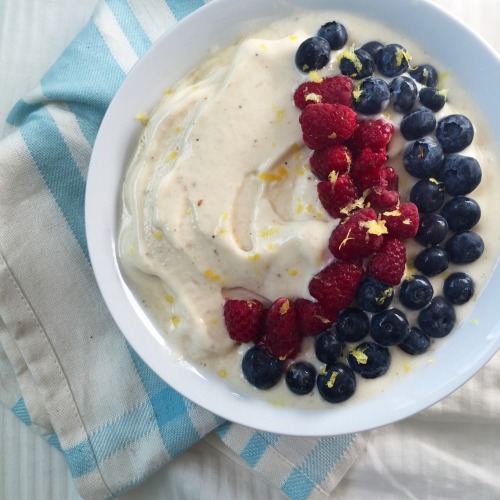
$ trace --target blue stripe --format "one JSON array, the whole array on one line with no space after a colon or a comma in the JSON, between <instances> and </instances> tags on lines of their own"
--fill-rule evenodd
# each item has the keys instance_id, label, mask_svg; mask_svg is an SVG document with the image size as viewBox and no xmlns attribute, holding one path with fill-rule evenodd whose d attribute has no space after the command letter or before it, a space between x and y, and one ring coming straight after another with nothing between
<instances>
[{"instance_id":1,"label":"blue stripe","mask_svg":"<svg viewBox=\"0 0 500 500\"><path fill-rule=\"evenodd\" d=\"M120 0L106 0L106 4L109 6L125 36L136 54L139 58L148 48L152 44L134 14L131 10L127 2Z\"/></svg>"},{"instance_id":2,"label":"blue stripe","mask_svg":"<svg viewBox=\"0 0 500 500\"><path fill-rule=\"evenodd\" d=\"M42 103L29 104L22 100L19 100L15 105L10 112L8 116L6 122L14 126L20 127L23 122L30 114L35 112L44 106Z\"/></svg>"},{"instance_id":3,"label":"blue stripe","mask_svg":"<svg viewBox=\"0 0 500 500\"><path fill-rule=\"evenodd\" d=\"M85 256L89 260L84 221L84 210L85 182L78 167L75 162L56 125L46 108L41 108L29 114L24 120L19 130L34 161L49 190L52 194L77 242Z\"/></svg>"},{"instance_id":4,"label":"blue stripe","mask_svg":"<svg viewBox=\"0 0 500 500\"><path fill-rule=\"evenodd\" d=\"M216 431L218 435L221 439L224 439L228 432L231 428L231 422L226 422L224 423L218 427Z\"/></svg>"},{"instance_id":5,"label":"blue stripe","mask_svg":"<svg viewBox=\"0 0 500 500\"><path fill-rule=\"evenodd\" d=\"M139 376L147 393L150 398L156 394L164 390L167 386L164 381L149 368L133 349L127 341L126 346Z\"/></svg>"},{"instance_id":6,"label":"blue stripe","mask_svg":"<svg viewBox=\"0 0 500 500\"><path fill-rule=\"evenodd\" d=\"M62 452L62 448L59 440L57 435L54 433L47 437L47 442L56 449L61 452Z\"/></svg>"},{"instance_id":7,"label":"blue stripe","mask_svg":"<svg viewBox=\"0 0 500 500\"><path fill-rule=\"evenodd\" d=\"M204 2L201 0L180 0L176 1L168 1L166 2L172 12L177 20L181 19L195 10L204 5Z\"/></svg>"},{"instance_id":8,"label":"blue stripe","mask_svg":"<svg viewBox=\"0 0 500 500\"><path fill-rule=\"evenodd\" d=\"M23 397L22 397L11 407L11 411L24 423L28 426L32 426L32 421L28 411Z\"/></svg>"},{"instance_id":9,"label":"blue stripe","mask_svg":"<svg viewBox=\"0 0 500 500\"><path fill-rule=\"evenodd\" d=\"M94 470L98 467L92 447L88 439L69 449L63 451L65 457L71 474L73 478L79 477L88 473Z\"/></svg>"},{"instance_id":10,"label":"blue stripe","mask_svg":"<svg viewBox=\"0 0 500 500\"><path fill-rule=\"evenodd\" d=\"M240 455L251 467L255 467L258 462L268 447L270 445L258 434L260 433L255 433L248 442L243 450Z\"/></svg>"},{"instance_id":11,"label":"blue stripe","mask_svg":"<svg viewBox=\"0 0 500 500\"><path fill-rule=\"evenodd\" d=\"M281 490L288 496L290 500L304 500L308 498L315 485L311 479L305 475L303 473L300 469L294 469L288 478L286 482L282 485Z\"/></svg>"},{"instance_id":12,"label":"blue stripe","mask_svg":"<svg viewBox=\"0 0 500 500\"><path fill-rule=\"evenodd\" d=\"M94 146L98 131L103 117L100 113L96 113L96 110L85 103L75 103L68 103L68 108L75 116L82 132L84 136L90 145Z\"/></svg>"}]
</instances>

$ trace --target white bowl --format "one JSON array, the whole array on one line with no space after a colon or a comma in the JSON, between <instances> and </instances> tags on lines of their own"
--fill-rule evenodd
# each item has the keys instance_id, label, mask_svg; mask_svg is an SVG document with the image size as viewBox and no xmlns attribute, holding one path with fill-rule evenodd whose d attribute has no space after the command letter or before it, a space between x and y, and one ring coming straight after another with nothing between
<instances>
[{"instance_id":1,"label":"white bowl","mask_svg":"<svg viewBox=\"0 0 500 500\"><path fill-rule=\"evenodd\" d=\"M453 70L455 76L475 99L497 141L500 137L500 123L494 103L498 101L498 90L490 83L500 81L500 61L495 52L457 20L427 1L378 0L313 0L306 2L295 0L215 0L180 22L165 34L141 59L131 71L118 91L105 116L94 147L87 184L86 223L89 250L94 271L105 301L122 332L138 354L158 375L179 392L196 403L229 420L265 431L296 435L335 435L375 428L415 414L450 394L477 372L500 347L500 315L495 314L500 280L500 268L496 267L480 298L475 304L470 317L481 318L480 328L466 320L448 338L445 344L432 355L436 363L425 364L379 395L348 405L337 405L325 410L303 410L286 407L277 407L239 391L228 382L201 368L182 361L142 308L122 277L116 256L116 242L120 213L121 190L124 173L134 152L141 129L140 124L130 119L139 111L152 109L166 87L173 84L205 57L214 43L223 46L234 41L236 37L270 21L290 14L297 8L329 10L335 8L384 22L413 39ZM487 68L487 72L476 75L473 68Z\"/></svg>"}]
</instances>

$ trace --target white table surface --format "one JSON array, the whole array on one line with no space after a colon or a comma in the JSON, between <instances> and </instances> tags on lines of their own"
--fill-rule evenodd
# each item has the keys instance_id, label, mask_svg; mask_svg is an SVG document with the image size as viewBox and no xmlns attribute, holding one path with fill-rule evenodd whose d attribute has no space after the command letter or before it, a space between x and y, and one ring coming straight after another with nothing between
<instances>
[{"instance_id":1,"label":"white table surface","mask_svg":"<svg viewBox=\"0 0 500 500\"><path fill-rule=\"evenodd\" d=\"M379 431L334 493L333 498L352 499L369 497L389 499L412 498L500 498L500 357L498 353L484 369L463 387L444 401L416 416ZM7 113L17 100L37 84L43 74L88 20L98 0L0 0L0 137ZM121 497L128 500L149 499L196 499L255 498L278 499L284 496L251 472L236 456L210 437L198 444L136 489ZM65 499L70 500L80 498L73 485L62 455L24 425L7 409L0 406L0 500ZM500 0L433 0L460 18L500 52Z\"/></svg>"}]
</instances>

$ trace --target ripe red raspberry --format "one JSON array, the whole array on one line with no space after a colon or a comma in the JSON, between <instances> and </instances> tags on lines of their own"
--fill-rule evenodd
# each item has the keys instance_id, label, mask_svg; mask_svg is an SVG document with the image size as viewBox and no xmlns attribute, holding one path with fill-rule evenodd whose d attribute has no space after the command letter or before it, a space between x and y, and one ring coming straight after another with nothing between
<instances>
[{"instance_id":1,"label":"ripe red raspberry","mask_svg":"<svg viewBox=\"0 0 500 500\"><path fill-rule=\"evenodd\" d=\"M319 302L315 302L305 299L300 298L295 301L295 305L297 310L299 330L302 336L313 336L330 327L336 320L338 316L338 311L327 311Z\"/></svg>"},{"instance_id":2,"label":"ripe red raspberry","mask_svg":"<svg viewBox=\"0 0 500 500\"><path fill-rule=\"evenodd\" d=\"M392 191L387 189L381 185L376 185L370 189L370 191L364 200L368 203L373 207L380 209L385 209L394 205L398 203L400 198L398 191Z\"/></svg>"},{"instance_id":3,"label":"ripe red raspberry","mask_svg":"<svg viewBox=\"0 0 500 500\"><path fill-rule=\"evenodd\" d=\"M364 147L368 147L374 150L385 150L394 132L394 127L391 123L381 119L373 120L367 119L359 121L358 126L354 132L348 145L352 151L361 151Z\"/></svg>"},{"instance_id":4,"label":"ripe red raspberry","mask_svg":"<svg viewBox=\"0 0 500 500\"><path fill-rule=\"evenodd\" d=\"M359 192L352 178L347 174L341 174L334 182L326 181L319 182L317 186L318 196L325 210L334 218L340 218L346 215L352 210L348 206L352 204L360 197Z\"/></svg>"},{"instance_id":5,"label":"ripe red raspberry","mask_svg":"<svg viewBox=\"0 0 500 500\"><path fill-rule=\"evenodd\" d=\"M273 356L284 359L296 353L300 346L301 338L298 326L297 313L295 306L288 298L278 298L271 306L267 313L264 326L263 335L259 343L267 352Z\"/></svg>"},{"instance_id":6,"label":"ripe red raspberry","mask_svg":"<svg viewBox=\"0 0 500 500\"><path fill-rule=\"evenodd\" d=\"M387 189L393 191L398 191L399 183L399 178L396 170L389 166L384 166L381 174L383 179L387 182Z\"/></svg>"},{"instance_id":7,"label":"ripe red raspberry","mask_svg":"<svg viewBox=\"0 0 500 500\"><path fill-rule=\"evenodd\" d=\"M388 236L395 237L402 239L416 236L419 226L419 214L417 206L411 202L401 203L399 206L394 206L383 212L381 216L382 220L385 220L388 231Z\"/></svg>"},{"instance_id":8,"label":"ripe red raspberry","mask_svg":"<svg viewBox=\"0 0 500 500\"><path fill-rule=\"evenodd\" d=\"M351 169L351 174L356 181L359 188L362 191L373 185L376 181L377 177L374 178L374 173L384 164L387 159L386 153L382 151L373 151L371 148L367 147L361 150L354 158Z\"/></svg>"},{"instance_id":9,"label":"ripe red raspberry","mask_svg":"<svg viewBox=\"0 0 500 500\"><path fill-rule=\"evenodd\" d=\"M383 209L396 205L399 201L398 182L398 177L397 172L391 167L385 166L374 169L369 179L365 179L370 190L366 197L366 201L370 203L370 205L376 208ZM367 183L370 181L371 185Z\"/></svg>"},{"instance_id":10,"label":"ripe red raspberry","mask_svg":"<svg viewBox=\"0 0 500 500\"><path fill-rule=\"evenodd\" d=\"M254 300L227 300L224 305L224 315L226 327L230 338L238 342L245 342L255 341L260 336L264 315L264 307L261 302Z\"/></svg>"},{"instance_id":11,"label":"ripe red raspberry","mask_svg":"<svg viewBox=\"0 0 500 500\"><path fill-rule=\"evenodd\" d=\"M310 81L302 83L296 90L294 94L294 101L296 106L302 110L307 106L316 102L332 104L342 104L350 107L352 103L352 93L354 86L351 78L343 75L335 75L335 76L323 78L322 82L312 82Z\"/></svg>"},{"instance_id":12,"label":"ripe red raspberry","mask_svg":"<svg viewBox=\"0 0 500 500\"><path fill-rule=\"evenodd\" d=\"M311 170L317 178L323 181L327 181L331 172L334 171L340 174L349 172L352 161L352 155L348 148L344 145L339 144L328 148L314 151L310 159Z\"/></svg>"},{"instance_id":13,"label":"ripe red raspberry","mask_svg":"<svg viewBox=\"0 0 500 500\"><path fill-rule=\"evenodd\" d=\"M299 119L302 129L304 142L310 149L322 149L339 143L343 143L350 138L356 126L357 113L350 108L344 105L338 104L327 104L319 103L307 106L302 112Z\"/></svg>"},{"instance_id":14,"label":"ripe red raspberry","mask_svg":"<svg viewBox=\"0 0 500 500\"><path fill-rule=\"evenodd\" d=\"M402 241L396 238L388 237L378 251L372 258L368 264L367 269L367 273L385 284L394 286L399 284L404 274L406 262L406 249Z\"/></svg>"},{"instance_id":15,"label":"ripe red raspberry","mask_svg":"<svg viewBox=\"0 0 500 500\"><path fill-rule=\"evenodd\" d=\"M312 278L309 284L309 293L316 299L328 310L333 311L340 311L350 305L354 298L358 286L363 276L363 268L361 262L347 262L335 261L322 270Z\"/></svg>"},{"instance_id":16,"label":"ripe red raspberry","mask_svg":"<svg viewBox=\"0 0 500 500\"><path fill-rule=\"evenodd\" d=\"M370 208L366 208L357 211L352 215L343 220L333 231L329 240L329 248L332 254L338 259L345 261L352 261L362 259L371 255L382 245L383 240L382 233L387 232L377 219L377 216L374 210Z\"/></svg>"}]
</instances>

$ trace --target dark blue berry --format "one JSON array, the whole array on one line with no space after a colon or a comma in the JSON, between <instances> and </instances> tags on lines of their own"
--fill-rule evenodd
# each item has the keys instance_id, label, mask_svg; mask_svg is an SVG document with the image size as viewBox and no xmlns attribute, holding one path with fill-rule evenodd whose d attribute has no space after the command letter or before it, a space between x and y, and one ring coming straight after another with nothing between
<instances>
[{"instance_id":1,"label":"dark blue berry","mask_svg":"<svg viewBox=\"0 0 500 500\"><path fill-rule=\"evenodd\" d=\"M431 110L435 112L439 111L443 108L446 101L446 92L440 91L435 88L427 87L422 87L419 92L419 99L422 105Z\"/></svg>"},{"instance_id":2,"label":"dark blue berry","mask_svg":"<svg viewBox=\"0 0 500 500\"><path fill-rule=\"evenodd\" d=\"M370 321L367 314L362 310L358 308L347 308L341 312L336 323L336 330L342 340L348 342L358 342L368 335L370 327Z\"/></svg>"},{"instance_id":3,"label":"dark blue berry","mask_svg":"<svg viewBox=\"0 0 500 500\"><path fill-rule=\"evenodd\" d=\"M378 69L381 74L386 77L393 77L398 76L407 71L409 66L408 61L409 55L405 48L398 44L388 44L380 52L377 64Z\"/></svg>"},{"instance_id":4,"label":"dark blue berry","mask_svg":"<svg viewBox=\"0 0 500 500\"><path fill-rule=\"evenodd\" d=\"M267 389L277 384L281 378L282 374L282 363L279 359L268 354L264 349L254 346L247 351L244 356L242 362L242 370L245 377L249 383L259 389Z\"/></svg>"},{"instance_id":5,"label":"dark blue berry","mask_svg":"<svg viewBox=\"0 0 500 500\"><path fill-rule=\"evenodd\" d=\"M436 130L436 137L441 144L445 153L455 153L461 151L471 144L474 136L474 130L471 121L463 115L457 114L449 115L439 120Z\"/></svg>"},{"instance_id":6,"label":"dark blue berry","mask_svg":"<svg viewBox=\"0 0 500 500\"><path fill-rule=\"evenodd\" d=\"M458 196L447 202L441 211L441 215L447 220L449 228L454 231L468 230L475 226L481 218L481 210L479 204L473 199L463 196Z\"/></svg>"},{"instance_id":7,"label":"dark blue berry","mask_svg":"<svg viewBox=\"0 0 500 500\"><path fill-rule=\"evenodd\" d=\"M415 240L423 246L433 246L442 242L446 237L448 233L448 223L446 219L440 215L436 214L425 214L420 217L418 233L415 236Z\"/></svg>"},{"instance_id":8,"label":"dark blue berry","mask_svg":"<svg viewBox=\"0 0 500 500\"><path fill-rule=\"evenodd\" d=\"M295 394L300 395L309 394L314 388L316 381L316 370L313 365L307 362L299 361L290 365L286 374L285 380L289 390Z\"/></svg>"},{"instance_id":9,"label":"dark blue berry","mask_svg":"<svg viewBox=\"0 0 500 500\"><path fill-rule=\"evenodd\" d=\"M413 186L410 192L410 201L414 203L418 208L420 212L424 214L434 212L440 209L445 199L445 188L444 183L436 181L435 179L422 179Z\"/></svg>"},{"instance_id":10,"label":"dark blue berry","mask_svg":"<svg viewBox=\"0 0 500 500\"><path fill-rule=\"evenodd\" d=\"M409 323L404 313L400 310L396 308L392 308L385 311L373 315L371 322L371 337L377 344L388 347L390 346L397 345L405 338L409 331Z\"/></svg>"},{"instance_id":11,"label":"dark blue berry","mask_svg":"<svg viewBox=\"0 0 500 500\"><path fill-rule=\"evenodd\" d=\"M410 329L409 333L405 339L397 346L407 353L411 355L417 355L425 353L429 349L430 345L430 338L423 331L416 327Z\"/></svg>"},{"instance_id":12,"label":"dark blue berry","mask_svg":"<svg viewBox=\"0 0 500 500\"><path fill-rule=\"evenodd\" d=\"M344 25L335 21L331 21L321 26L317 34L318 36L323 38L327 40L332 50L337 50L343 47L346 43L348 38L348 34L346 29Z\"/></svg>"},{"instance_id":13,"label":"dark blue berry","mask_svg":"<svg viewBox=\"0 0 500 500\"><path fill-rule=\"evenodd\" d=\"M481 237L476 233L468 230L455 233L446 243L446 249L449 253L450 261L457 264L464 264L473 262L480 258L484 251L484 243Z\"/></svg>"},{"instance_id":14,"label":"dark blue berry","mask_svg":"<svg viewBox=\"0 0 500 500\"><path fill-rule=\"evenodd\" d=\"M432 298L434 293L433 288L429 280L425 276L419 275L414 275L412 279L403 281L399 291L399 299L402 305L412 310L417 310L426 306Z\"/></svg>"},{"instance_id":15,"label":"dark blue berry","mask_svg":"<svg viewBox=\"0 0 500 500\"><path fill-rule=\"evenodd\" d=\"M435 140L428 137L417 140L409 144L405 150L403 158L404 167L410 175L418 178L425 179L435 177L437 169L441 164L444 158L441 145Z\"/></svg>"},{"instance_id":16,"label":"dark blue berry","mask_svg":"<svg viewBox=\"0 0 500 500\"><path fill-rule=\"evenodd\" d=\"M406 113L411 110L416 100L418 92L417 87L413 79L405 76L398 76L391 81L389 88L391 93L394 110L401 113Z\"/></svg>"},{"instance_id":17,"label":"dark blue berry","mask_svg":"<svg viewBox=\"0 0 500 500\"><path fill-rule=\"evenodd\" d=\"M436 276L448 268L450 259L447 251L440 247L434 246L434 247L423 249L416 257L414 263L415 266L420 272L429 277Z\"/></svg>"},{"instance_id":18,"label":"dark blue berry","mask_svg":"<svg viewBox=\"0 0 500 500\"><path fill-rule=\"evenodd\" d=\"M343 75L347 75L356 80L362 79L372 75L375 68L375 64L369 53L361 49L356 49L353 53L349 51L349 57L345 53L341 54L339 65L340 70Z\"/></svg>"},{"instance_id":19,"label":"dark blue berry","mask_svg":"<svg viewBox=\"0 0 500 500\"><path fill-rule=\"evenodd\" d=\"M420 108L411 112L403 117L400 124L400 131L404 138L408 140L413 140L421 138L430 133L433 132L436 127L436 118L434 114L431 110L424 108Z\"/></svg>"},{"instance_id":20,"label":"dark blue berry","mask_svg":"<svg viewBox=\"0 0 500 500\"><path fill-rule=\"evenodd\" d=\"M438 80L438 73L434 66L428 64L424 64L419 66L414 69L410 69L409 72L410 76L423 85L427 87L436 87Z\"/></svg>"},{"instance_id":21,"label":"dark blue berry","mask_svg":"<svg viewBox=\"0 0 500 500\"><path fill-rule=\"evenodd\" d=\"M482 171L478 162L475 158L457 154L452 154L445 157L437 172L436 177L444 183L446 192L452 196L465 195L470 193L480 184L482 177Z\"/></svg>"},{"instance_id":22,"label":"dark blue berry","mask_svg":"<svg viewBox=\"0 0 500 500\"><path fill-rule=\"evenodd\" d=\"M370 276L365 276L358 287L356 293L356 299L360 307L367 312L379 312L388 308L392 302L393 296L393 288Z\"/></svg>"},{"instance_id":23,"label":"dark blue berry","mask_svg":"<svg viewBox=\"0 0 500 500\"><path fill-rule=\"evenodd\" d=\"M353 105L356 111L362 114L368 115L380 113L386 109L389 103L390 95L389 87L385 81L379 78L373 77L366 77L361 83L359 89L353 92Z\"/></svg>"},{"instance_id":24,"label":"dark blue berry","mask_svg":"<svg viewBox=\"0 0 500 500\"><path fill-rule=\"evenodd\" d=\"M352 396L356 389L356 378L350 367L342 363L335 363L327 367L325 373L317 375L317 383L318 391L323 399L331 403L340 403L346 400Z\"/></svg>"},{"instance_id":25,"label":"dark blue berry","mask_svg":"<svg viewBox=\"0 0 500 500\"><path fill-rule=\"evenodd\" d=\"M376 378L386 373L389 368L391 361L391 356L389 350L385 347L371 341L367 341L358 345L348 356L348 362L353 371L361 375L363 378L370 379Z\"/></svg>"},{"instance_id":26,"label":"dark blue berry","mask_svg":"<svg viewBox=\"0 0 500 500\"><path fill-rule=\"evenodd\" d=\"M443 285L443 293L446 299L455 305L462 305L469 301L473 294L474 294L475 286L471 276L463 272L455 272L447 277Z\"/></svg>"},{"instance_id":27,"label":"dark blue berry","mask_svg":"<svg viewBox=\"0 0 500 500\"><path fill-rule=\"evenodd\" d=\"M331 51L328 41L321 37L316 36L307 39L300 44L295 55L295 62L298 69L304 72L308 72L314 70L323 68L329 62Z\"/></svg>"},{"instance_id":28,"label":"dark blue berry","mask_svg":"<svg viewBox=\"0 0 500 500\"><path fill-rule=\"evenodd\" d=\"M370 54L376 64L377 62L381 51L384 47L385 46L381 43L377 41L372 41L364 44L361 48L363 50Z\"/></svg>"},{"instance_id":29,"label":"dark blue berry","mask_svg":"<svg viewBox=\"0 0 500 500\"><path fill-rule=\"evenodd\" d=\"M430 304L418 314L418 323L423 332L433 338L440 338L449 334L455 325L456 315L454 308L444 297L438 296L433 298Z\"/></svg>"},{"instance_id":30,"label":"dark blue berry","mask_svg":"<svg viewBox=\"0 0 500 500\"><path fill-rule=\"evenodd\" d=\"M344 344L337 332L330 330L325 330L317 335L315 341L315 352L317 359L324 363L329 364L336 362L341 355L344 347Z\"/></svg>"}]
</instances>

